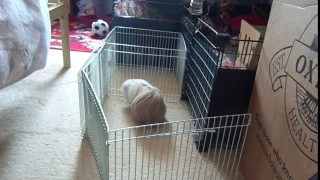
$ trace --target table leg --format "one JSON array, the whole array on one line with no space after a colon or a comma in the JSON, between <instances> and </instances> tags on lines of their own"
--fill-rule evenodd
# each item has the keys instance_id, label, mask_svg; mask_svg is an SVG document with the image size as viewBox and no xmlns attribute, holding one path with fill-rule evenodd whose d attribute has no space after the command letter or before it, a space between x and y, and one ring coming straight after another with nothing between
<instances>
[{"instance_id":1,"label":"table leg","mask_svg":"<svg viewBox=\"0 0 320 180\"><path fill-rule=\"evenodd\" d=\"M63 59L64 67L68 67L67 68L71 67L70 56L70 51L69 34L69 23L68 14L66 13L60 18L60 22L62 34L62 43Z\"/></svg>"}]
</instances>

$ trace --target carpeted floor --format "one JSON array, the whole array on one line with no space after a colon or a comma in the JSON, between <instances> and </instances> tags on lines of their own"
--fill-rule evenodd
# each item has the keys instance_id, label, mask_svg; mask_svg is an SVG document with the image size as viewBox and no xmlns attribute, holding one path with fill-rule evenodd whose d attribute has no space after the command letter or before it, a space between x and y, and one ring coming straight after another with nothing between
<instances>
[{"instance_id":1,"label":"carpeted floor","mask_svg":"<svg viewBox=\"0 0 320 180\"><path fill-rule=\"evenodd\" d=\"M92 180L99 179L98 171L88 141L81 141L79 132L80 126L79 119L77 73L79 68L89 55L88 53L75 52L71 52L72 68L68 69L62 69L62 52L59 50L50 50L48 62L46 68L35 73L23 80L11 86L0 91L0 180L27 180L31 179L64 180L70 179L83 180Z\"/></svg>"}]
</instances>

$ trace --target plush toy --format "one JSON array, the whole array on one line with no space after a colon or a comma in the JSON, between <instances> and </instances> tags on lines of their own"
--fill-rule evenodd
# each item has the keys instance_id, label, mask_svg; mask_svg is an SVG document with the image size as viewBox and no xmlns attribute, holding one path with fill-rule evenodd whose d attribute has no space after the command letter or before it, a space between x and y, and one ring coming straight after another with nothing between
<instances>
[{"instance_id":1,"label":"plush toy","mask_svg":"<svg viewBox=\"0 0 320 180\"><path fill-rule=\"evenodd\" d=\"M71 11L74 16L84 16L93 15L95 14L95 10L96 6L93 0L71 0Z\"/></svg>"},{"instance_id":2,"label":"plush toy","mask_svg":"<svg viewBox=\"0 0 320 180\"><path fill-rule=\"evenodd\" d=\"M92 28L92 33L96 35L97 36L101 37L105 37L108 33L109 31L109 27L108 23L100 19L99 19L95 21L94 21L91 26Z\"/></svg>"}]
</instances>

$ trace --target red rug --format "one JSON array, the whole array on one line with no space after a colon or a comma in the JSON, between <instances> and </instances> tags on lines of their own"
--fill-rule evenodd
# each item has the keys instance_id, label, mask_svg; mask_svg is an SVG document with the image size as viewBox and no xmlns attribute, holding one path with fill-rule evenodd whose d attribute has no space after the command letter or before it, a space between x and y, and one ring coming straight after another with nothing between
<instances>
[{"instance_id":1,"label":"red rug","mask_svg":"<svg viewBox=\"0 0 320 180\"><path fill-rule=\"evenodd\" d=\"M107 17L103 17L103 18L97 16L75 17L71 15L69 17L69 35L70 47L70 51L91 52L96 49L100 47L103 43L104 38L100 38L95 36L91 33L91 24L94 20L98 19L102 19L108 23L110 28L112 27L112 18ZM59 40L51 39L50 49L62 49L62 44L61 40ZM60 23L57 23L52 26L52 29L51 34L54 36L61 36L60 25Z\"/></svg>"}]
</instances>

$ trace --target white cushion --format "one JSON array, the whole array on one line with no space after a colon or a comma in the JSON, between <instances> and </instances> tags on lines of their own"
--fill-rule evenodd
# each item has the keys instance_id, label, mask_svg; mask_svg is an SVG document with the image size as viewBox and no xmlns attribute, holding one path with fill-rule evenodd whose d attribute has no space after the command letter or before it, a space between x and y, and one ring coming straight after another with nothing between
<instances>
[{"instance_id":1,"label":"white cushion","mask_svg":"<svg viewBox=\"0 0 320 180\"><path fill-rule=\"evenodd\" d=\"M50 43L51 33L51 29L49 13L46 1L40 0L0 0L0 78L0 89L1 89L19 81L32 73L45 67Z\"/></svg>"}]
</instances>

